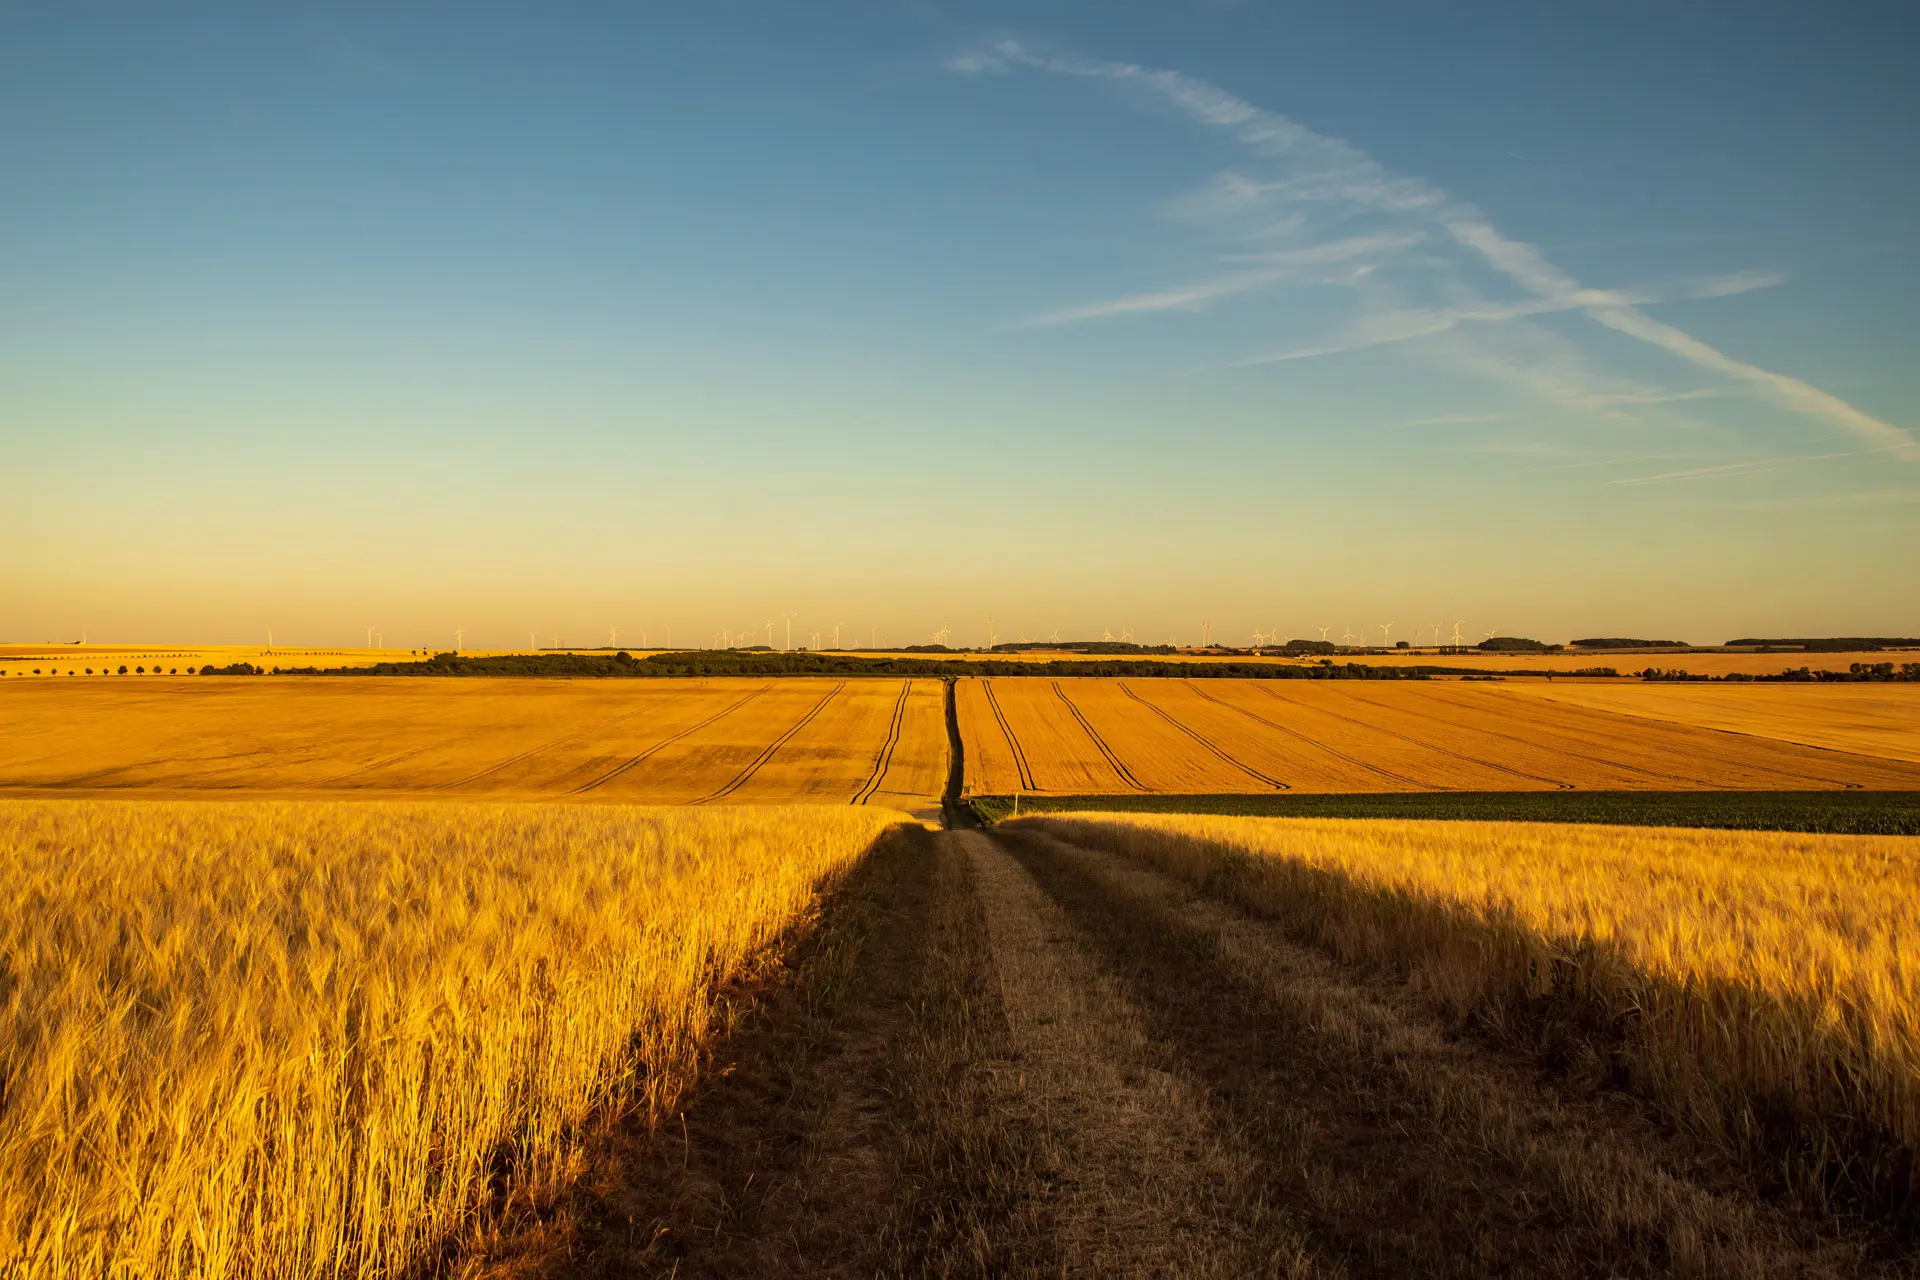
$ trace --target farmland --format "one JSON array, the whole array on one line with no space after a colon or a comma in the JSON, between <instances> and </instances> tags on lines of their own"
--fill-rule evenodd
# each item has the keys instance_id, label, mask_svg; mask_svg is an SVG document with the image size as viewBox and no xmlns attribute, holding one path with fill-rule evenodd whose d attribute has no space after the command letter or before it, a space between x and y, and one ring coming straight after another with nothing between
<instances>
[{"instance_id":1,"label":"farmland","mask_svg":"<svg viewBox=\"0 0 1920 1280\"><path fill-rule=\"evenodd\" d=\"M0 973L14 980L0 1018L0 1236L22 1275L541 1276L907 1274L1705 1274L1849 1276L1908 1273L1920 1192L1906 1173L1920 1147L1920 1013L1902 950L1919 921L1920 836L1783 834L1779 814L1850 831L1910 831L1920 784L1906 687L1540 686L1389 680L859 678L828 672L809 678L168 677L0 681ZM928 830L950 778L949 732L960 740L963 792L1068 806L980 829Z\"/></svg>"},{"instance_id":2,"label":"farmland","mask_svg":"<svg viewBox=\"0 0 1920 1280\"><path fill-rule=\"evenodd\" d=\"M1920 698L1909 687L1889 685L1727 686L1561 683L1548 686L1512 684L1497 685L1497 693L1525 697L1543 697L1563 704L1805 744L1832 750L1920 762Z\"/></svg>"},{"instance_id":3,"label":"farmland","mask_svg":"<svg viewBox=\"0 0 1920 1280\"><path fill-rule=\"evenodd\" d=\"M1889 1147L1836 1175L1857 1194L1910 1196L1909 1154L1920 1149L1920 996L1902 942L1920 923L1920 839L1651 830L1630 834L1604 828L1495 823L1354 822L1147 815L1083 815L1022 820L1025 827L1139 859L1180 879L1207 884L1231 866L1227 893L1260 915L1281 919L1345 959L1414 973L1461 1017L1475 1010L1516 1030L1554 1004L1592 1025L1624 1028L1600 1049L1675 1122L1761 1160L1789 1151L1789 1175L1811 1196L1833 1191L1836 1174L1817 1154L1853 1150L1863 1132L1887 1135ZM1752 1112L1757 1099L1793 1100L1786 1111L1763 1123Z\"/></svg>"},{"instance_id":4,"label":"farmland","mask_svg":"<svg viewBox=\"0 0 1920 1280\"><path fill-rule=\"evenodd\" d=\"M1382 667L1434 667L1462 673L1488 673L1524 677L1571 676L1582 670L1611 667L1625 678L1650 667L1710 677L1775 675L1798 668L1845 670L1853 660L1912 660L1914 653L1899 651L1859 654L1792 651L1771 652L1704 650L1576 650L1553 653L1472 650L1445 652L1430 647L1425 649L1357 649L1340 651L1331 661ZM1069 650L1032 649L1015 651L962 651L925 655L974 663L991 661L1029 663L1148 660L1203 665L1250 662L1282 667L1317 666L1323 659L1315 656L1289 657L1270 652L1245 651L1234 654L1183 649L1170 654L1091 654ZM901 656L887 651L859 651L861 656L877 658Z\"/></svg>"},{"instance_id":5,"label":"farmland","mask_svg":"<svg viewBox=\"0 0 1920 1280\"><path fill-rule=\"evenodd\" d=\"M1779 739L1721 732L1716 728L1452 683L1037 679L962 680L958 688L958 711L970 792L1062 794L1599 790L1899 790L1920 787L1920 761L1889 750L1920 747L1920 714L1877 739L1848 738L1851 750L1830 750ZM1882 696L1886 702L1920 709L1920 699L1903 687ZM1668 687L1646 687L1640 706L1659 707ZM1714 689L1729 704L1747 690Z\"/></svg>"},{"instance_id":6,"label":"farmland","mask_svg":"<svg viewBox=\"0 0 1920 1280\"><path fill-rule=\"evenodd\" d=\"M657 1120L691 1084L720 987L737 976L901 815L877 809L656 812L615 807L11 802L0 807L0 939L10 990L0 1021L5 1107L0 1134L0 1248L14 1277L398 1275L485 1222L489 1177L508 1198L539 1195L566 1181L583 1121L614 1105Z\"/></svg>"},{"instance_id":7,"label":"farmland","mask_svg":"<svg viewBox=\"0 0 1920 1280\"><path fill-rule=\"evenodd\" d=\"M534 681L437 682L180 677L141 681L22 681L0 690L9 732L0 741L0 789L46 793L393 795L573 799L612 803L859 803L920 810L936 805L948 771L939 681L688 680L639 683Z\"/></svg>"}]
</instances>

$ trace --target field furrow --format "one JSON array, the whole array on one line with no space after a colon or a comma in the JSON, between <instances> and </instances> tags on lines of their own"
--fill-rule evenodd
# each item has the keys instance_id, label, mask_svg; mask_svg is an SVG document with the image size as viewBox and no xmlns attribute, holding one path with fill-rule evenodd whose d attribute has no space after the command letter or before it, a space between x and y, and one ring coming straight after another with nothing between
<instances>
[{"instance_id":1,"label":"field furrow","mask_svg":"<svg viewBox=\"0 0 1920 1280\"><path fill-rule=\"evenodd\" d=\"M889 739L903 686L899 680L848 680L844 693L743 780L742 773L833 686L808 679L450 680L199 677L85 685L40 681L0 687L0 790L18 793L201 795L451 795L529 799L574 797L591 802L685 803L715 794L734 783L757 803L845 803L870 782L869 802L923 810L935 805L944 785L946 741L938 682L916 681L901 708L896 743L878 780L874 768Z\"/></svg>"},{"instance_id":2,"label":"field furrow","mask_svg":"<svg viewBox=\"0 0 1920 1280\"><path fill-rule=\"evenodd\" d=\"M1016 742L1030 791L1063 793L1110 793L1136 789L1101 751L1069 705L1046 680L996 679L982 682L990 686L989 695L1002 712L1009 727L1009 740Z\"/></svg>"}]
</instances>

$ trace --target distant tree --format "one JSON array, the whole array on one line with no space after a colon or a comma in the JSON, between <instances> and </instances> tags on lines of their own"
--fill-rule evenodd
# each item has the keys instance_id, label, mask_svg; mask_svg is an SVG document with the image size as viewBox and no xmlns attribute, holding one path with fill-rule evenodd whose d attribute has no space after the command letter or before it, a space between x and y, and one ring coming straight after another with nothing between
<instances>
[{"instance_id":1,"label":"distant tree","mask_svg":"<svg viewBox=\"0 0 1920 1280\"><path fill-rule=\"evenodd\" d=\"M128 674L128 668L123 664L118 667L118 674L123 675Z\"/></svg>"},{"instance_id":2,"label":"distant tree","mask_svg":"<svg viewBox=\"0 0 1920 1280\"><path fill-rule=\"evenodd\" d=\"M92 668L84 668L86 674L91 675L94 673Z\"/></svg>"},{"instance_id":3,"label":"distant tree","mask_svg":"<svg viewBox=\"0 0 1920 1280\"><path fill-rule=\"evenodd\" d=\"M1519 637L1498 636L1485 639L1476 647L1485 651L1514 652L1546 652L1550 647L1541 641Z\"/></svg>"},{"instance_id":4,"label":"distant tree","mask_svg":"<svg viewBox=\"0 0 1920 1280\"><path fill-rule=\"evenodd\" d=\"M1411 645L1409 641L1405 640L1395 642L1395 648L1402 650L1410 649Z\"/></svg>"},{"instance_id":5,"label":"distant tree","mask_svg":"<svg viewBox=\"0 0 1920 1280\"><path fill-rule=\"evenodd\" d=\"M136 674L145 674L145 670L144 666L136 666L135 671Z\"/></svg>"}]
</instances>

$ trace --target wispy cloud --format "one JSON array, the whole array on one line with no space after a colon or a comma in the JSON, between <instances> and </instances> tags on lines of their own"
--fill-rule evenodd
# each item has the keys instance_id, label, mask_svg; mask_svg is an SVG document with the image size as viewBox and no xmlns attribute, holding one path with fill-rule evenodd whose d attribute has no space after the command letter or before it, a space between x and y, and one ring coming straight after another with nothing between
<instances>
[{"instance_id":1,"label":"wispy cloud","mask_svg":"<svg viewBox=\"0 0 1920 1280\"><path fill-rule=\"evenodd\" d=\"M1024 325L1056 325L1129 314L1170 310L1190 310L1226 297L1243 294L1298 275L1305 269L1337 265L1406 248L1423 239L1419 234L1387 233L1355 236L1296 249L1241 255L1237 259L1245 264L1240 270L1196 283L1167 290L1134 295L1062 309L1020 322Z\"/></svg>"},{"instance_id":2,"label":"wispy cloud","mask_svg":"<svg viewBox=\"0 0 1920 1280\"><path fill-rule=\"evenodd\" d=\"M1758 459L1714 466L1701 467L1609 481L1601 487L1630 487L1675 482L1728 478L1776 470L1800 464L1864 456L1901 450L1904 446L1896 444L1878 448Z\"/></svg>"},{"instance_id":3,"label":"wispy cloud","mask_svg":"<svg viewBox=\"0 0 1920 1280\"><path fill-rule=\"evenodd\" d=\"M1721 298L1779 284L1783 278L1775 273L1748 272L1706 280L1666 295L1653 290L1621 291L1579 289L1562 296L1543 296L1517 302L1475 304L1374 313L1359 331L1329 344L1299 348L1238 361L1243 366L1282 362L1355 351L1443 333L1461 324L1505 322L1531 316L1578 310L1591 313L1596 309L1625 309L1675 298ZM1657 397L1639 402L1652 403L1675 398L1702 398L1697 392L1683 397Z\"/></svg>"},{"instance_id":4,"label":"wispy cloud","mask_svg":"<svg viewBox=\"0 0 1920 1280\"><path fill-rule=\"evenodd\" d=\"M958 54L949 64L957 73L980 74L1029 70L1108 82L1152 95L1202 126L1228 131L1251 156L1280 164L1277 177L1224 174L1176 206L1186 216L1233 218L1287 209L1289 229L1306 225L1301 213L1325 206L1336 218L1385 220L1403 235L1439 234L1530 296L1517 299L1468 298L1436 307L1395 308L1367 317L1346 336L1255 358L1247 363L1282 361L1432 337L1469 325L1511 327L1550 313L1575 312L1712 374L1784 409L1838 428L1879 449L1920 461L1920 445L1911 433L1805 381L1738 359L1641 309L1677 297L1725 297L1782 282L1777 272L1744 273L1669 291L1593 290L1551 262L1537 246L1507 236L1472 205L1417 177L1394 173L1362 150L1341 139L1325 136L1194 76L1130 63L1040 53L1014 40L1003 40ZM1065 309L1036 321L1055 324L1126 314L1188 308L1287 279L1283 268L1251 267L1192 285ZM1660 404L1670 397L1655 387L1608 397L1569 372L1572 360L1543 376L1499 355L1482 352L1482 369L1568 404ZM1457 293L1463 277L1454 272L1447 279Z\"/></svg>"},{"instance_id":5,"label":"wispy cloud","mask_svg":"<svg viewBox=\"0 0 1920 1280\"><path fill-rule=\"evenodd\" d=\"M1427 427L1489 424L1507 420L1511 415L1497 413L1485 414L1451 413L1403 421L1397 425L1405 427Z\"/></svg>"}]
</instances>

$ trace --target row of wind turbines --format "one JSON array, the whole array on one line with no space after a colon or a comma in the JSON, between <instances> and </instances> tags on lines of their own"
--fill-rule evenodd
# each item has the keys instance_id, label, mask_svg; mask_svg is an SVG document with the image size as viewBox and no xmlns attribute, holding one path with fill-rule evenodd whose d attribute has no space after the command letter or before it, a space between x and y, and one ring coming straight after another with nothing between
<instances>
[{"instance_id":1,"label":"row of wind turbines","mask_svg":"<svg viewBox=\"0 0 1920 1280\"><path fill-rule=\"evenodd\" d=\"M1443 629L1449 624L1439 621L1416 625L1410 643L1414 648L1426 643L1438 647L1464 647L1471 642L1460 632L1465 620L1456 620L1451 623L1451 634L1443 637ZM1252 648L1283 647L1294 638L1275 631L1256 630L1252 634ZM1368 643L1364 628L1357 633L1350 624L1344 626L1339 643L1346 647L1364 646ZM1380 648L1391 647L1394 622L1376 624L1381 632ZM1335 623L1313 628L1319 631L1321 641L1326 643ZM1483 639L1490 639L1500 634L1497 628L1483 633ZM1420 639L1423 635L1430 636L1425 642Z\"/></svg>"},{"instance_id":2,"label":"row of wind turbines","mask_svg":"<svg viewBox=\"0 0 1920 1280\"><path fill-rule=\"evenodd\" d=\"M777 629L784 627L782 650L793 650L793 620L799 615L783 612L776 618L735 631L723 626L709 637L714 648L736 648L759 643L759 633L764 631L766 647L774 648ZM1444 620L1415 625L1411 646L1464 647L1471 642L1461 632L1464 620L1452 621L1450 634L1443 637ZM829 644L823 630L814 630L808 638L810 650L841 650L845 622L834 622ZM1275 630L1253 630L1250 647L1254 650L1285 647L1294 637ZM1358 631L1344 624L1338 644L1345 647L1367 647L1366 627ZM1110 627L1102 626L1101 642L1136 643L1136 629L1129 624L1116 636ZM951 625L945 622L928 636L932 643L947 647L956 635ZM985 649L993 649L1002 641L994 618L987 617L984 628ZM367 648L377 650L384 647L384 634L377 626L365 626ZM1210 648L1214 644L1212 619L1200 621L1200 648ZM1394 622L1375 624L1381 632L1379 648L1391 647ZM879 649L883 642L877 626L869 626L869 649ZM463 651L465 627L454 628L454 652ZM607 648L618 648L618 625L609 625ZM1314 627L1322 642L1327 642L1335 624ZM528 632L528 650L540 650L537 632ZM639 649L650 649L650 631L642 628ZM1052 629L1044 643L1063 643L1058 627ZM548 648L563 648L560 633L551 634ZM673 648L672 626L666 626L664 648ZM1017 643L1033 644L1023 628ZM1500 634L1497 628L1482 633L1485 640ZM1178 637L1170 635L1166 643L1179 647Z\"/></svg>"}]
</instances>

